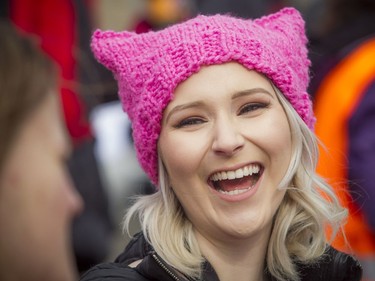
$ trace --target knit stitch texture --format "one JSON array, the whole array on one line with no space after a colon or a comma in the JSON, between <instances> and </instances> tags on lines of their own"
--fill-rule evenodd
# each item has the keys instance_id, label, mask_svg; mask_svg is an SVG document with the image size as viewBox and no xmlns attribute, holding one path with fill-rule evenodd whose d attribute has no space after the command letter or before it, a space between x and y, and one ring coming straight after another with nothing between
<instances>
[{"instance_id":1,"label":"knit stitch texture","mask_svg":"<svg viewBox=\"0 0 375 281\"><path fill-rule=\"evenodd\" d=\"M278 12L252 21L224 15L205 16L201 15L182 23L171 26L161 31L138 34L126 31L120 32L96 30L92 37L91 47L97 60L113 72L119 86L119 96L125 111L132 122L134 142L140 164L157 187L158 181L158 166L157 143L160 132L163 111L173 97L173 93L177 85L205 66L234 61L239 63L250 70L255 70L266 75L281 91L307 125L313 130L315 121L310 98L306 91L309 81L309 70L310 62L307 56L305 24L299 12L293 8L285 8Z\"/></svg>"}]
</instances>

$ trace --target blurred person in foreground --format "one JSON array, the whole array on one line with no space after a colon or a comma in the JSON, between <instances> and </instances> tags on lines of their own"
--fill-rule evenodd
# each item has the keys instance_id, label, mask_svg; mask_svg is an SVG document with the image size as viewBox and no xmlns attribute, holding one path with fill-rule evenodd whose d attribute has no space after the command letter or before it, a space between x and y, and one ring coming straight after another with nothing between
<instances>
[{"instance_id":1,"label":"blurred person in foreground","mask_svg":"<svg viewBox=\"0 0 375 281\"><path fill-rule=\"evenodd\" d=\"M331 247L325 233L326 224L337 230L344 224L347 212L338 202L330 186L315 173L317 157L317 141L313 131L315 119L307 90L310 62L307 57L307 41L303 20L299 12L292 8L286 8L275 13L254 20L237 18L224 15L200 16L157 32L138 34L133 32L95 31L91 45L96 58L113 72L119 83L119 94L124 109L132 121L134 142L139 162L156 188L153 194L139 196L128 212L125 221L126 230L133 215L139 215L142 228L115 262L96 266L83 275L82 280L142 280L174 281L179 280L234 281L296 280L357 281L361 279L361 267L356 259ZM321 191L329 198L322 197Z\"/></svg>"},{"instance_id":2,"label":"blurred person in foreground","mask_svg":"<svg viewBox=\"0 0 375 281\"><path fill-rule=\"evenodd\" d=\"M73 218L82 208L81 198L74 189L65 166L65 161L69 158L71 149L64 124L58 92L57 70L52 62L39 49L35 42L18 33L9 22L4 21L0 23L0 190L0 280L4 281L29 280L72 281L78 279L72 251L70 225Z\"/></svg>"},{"instance_id":3,"label":"blurred person in foreground","mask_svg":"<svg viewBox=\"0 0 375 281\"><path fill-rule=\"evenodd\" d=\"M321 156L318 167L318 172L330 182L339 196L342 204L349 210L348 222L344 227L345 236L338 236L333 245L340 250L354 254L360 259L364 269L364 280L375 280L375 128L375 1L371 0L331 0L327 2L327 9L326 19L321 24L321 32L315 35L312 44L312 55L313 77L311 87L314 98L314 107L318 120L316 127L316 133L325 145L320 152Z\"/></svg>"},{"instance_id":4,"label":"blurred person in foreground","mask_svg":"<svg viewBox=\"0 0 375 281\"><path fill-rule=\"evenodd\" d=\"M94 8L94 1L76 0L38 0L38 5L35 5L35 0L3 0L10 7L4 17L10 20L20 30L38 39L38 46L57 66L59 70L58 75L59 83L56 92L60 97L64 119L68 134L68 138L72 145L72 152L67 163L71 178L76 189L81 196L85 207L79 215L73 220L73 245L78 271L85 271L94 264L104 261L109 254L113 227L109 211L110 205L107 195L107 186L101 172L101 162L96 156L94 151L97 145L97 139L91 128L91 122L88 118L92 107L98 103L107 94L100 90L106 81L105 74L100 70L89 50L89 43L91 32L91 21L89 16ZM101 73L102 79L97 78L97 71Z\"/></svg>"}]
</instances>

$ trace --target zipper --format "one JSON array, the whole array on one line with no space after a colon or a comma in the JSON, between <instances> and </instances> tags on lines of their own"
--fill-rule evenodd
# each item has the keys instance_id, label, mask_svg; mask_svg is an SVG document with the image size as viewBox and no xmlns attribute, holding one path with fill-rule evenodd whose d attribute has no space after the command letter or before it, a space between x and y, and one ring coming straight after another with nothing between
<instances>
[{"instance_id":1,"label":"zipper","mask_svg":"<svg viewBox=\"0 0 375 281\"><path fill-rule=\"evenodd\" d=\"M161 268L170 276L176 281L182 281L176 276L177 275L173 273L161 260L156 254L152 254L153 259L154 259Z\"/></svg>"}]
</instances>

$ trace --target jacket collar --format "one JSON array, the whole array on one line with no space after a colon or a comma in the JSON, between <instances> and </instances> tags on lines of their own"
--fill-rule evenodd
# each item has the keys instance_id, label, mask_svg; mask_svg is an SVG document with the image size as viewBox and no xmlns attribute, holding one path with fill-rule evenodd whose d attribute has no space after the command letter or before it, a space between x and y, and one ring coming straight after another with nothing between
<instances>
[{"instance_id":1,"label":"jacket collar","mask_svg":"<svg viewBox=\"0 0 375 281\"><path fill-rule=\"evenodd\" d=\"M116 258L115 263L119 263L125 266L139 260L143 260L135 269L142 275L153 280L174 281L191 281L188 277L184 276L171 267L157 254L153 248L147 241L142 233L137 233L127 246L123 252ZM208 261L203 264L204 274L203 281L220 281L215 271Z\"/></svg>"},{"instance_id":2,"label":"jacket collar","mask_svg":"<svg viewBox=\"0 0 375 281\"><path fill-rule=\"evenodd\" d=\"M143 260L135 269L141 275L151 280L174 281L193 281L184 276L171 267L159 256L141 233L138 233L129 243L124 252L117 257L115 262L125 267L136 261ZM357 281L361 280L362 270L361 266L357 260L346 254L338 251L333 248L328 246L324 255L314 263L308 265L301 263L295 263L301 276L301 280L308 281L312 280L316 281L341 280L350 280ZM215 271L207 260L203 265L204 270L203 277L203 281L220 281ZM270 275L268 280L275 280Z\"/></svg>"}]
</instances>

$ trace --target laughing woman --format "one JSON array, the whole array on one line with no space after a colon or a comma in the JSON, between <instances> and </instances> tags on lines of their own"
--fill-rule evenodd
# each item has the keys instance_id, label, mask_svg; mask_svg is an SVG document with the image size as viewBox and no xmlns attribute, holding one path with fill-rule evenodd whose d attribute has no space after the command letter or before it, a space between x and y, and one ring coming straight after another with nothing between
<instances>
[{"instance_id":1,"label":"laughing woman","mask_svg":"<svg viewBox=\"0 0 375 281\"><path fill-rule=\"evenodd\" d=\"M329 237L325 237L325 229L328 225L334 233L339 230L346 217L346 210L341 207L331 189L315 172L317 157L317 143L313 130L315 120L307 92L309 63L307 56L304 22L296 9L286 8L277 13L254 20L247 20L226 16L200 16L160 31L137 35L131 32L95 31L92 40L92 48L98 60L112 71L119 84L119 93L124 109L132 121L135 145L140 163L156 187L155 194L139 197L130 209L125 220L126 229L132 216L139 215L143 232L136 235L115 263L98 265L87 272L81 280L203 280L212 281L289 280L361 280L361 267L353 257L337 251L329 246Z\"/></svg>"}]
</instances>

